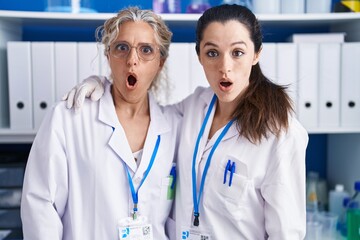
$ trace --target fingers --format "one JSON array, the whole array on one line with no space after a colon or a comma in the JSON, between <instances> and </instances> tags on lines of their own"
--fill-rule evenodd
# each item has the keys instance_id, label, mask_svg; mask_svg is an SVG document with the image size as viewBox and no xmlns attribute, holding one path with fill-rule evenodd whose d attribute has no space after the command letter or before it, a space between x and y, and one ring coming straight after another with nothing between
<instances>
[{"instance_id":1,"label":"fingers","mask_svg":"<svg viewBox=\"0 0 360 240\"><path fill-rule=\"evenodd\" d=\"M90 94L89 92L90 92L86 86L87 85L80 85L76 92L74 99L74 104L75 112L79 112L81 109L83 105L84 101L86 97L86 96Z\"/></svg>"},{"instance_id":2,"label":"fingers","mask_svg":"<svg viewBox=\"0 0 360 240\"><path fill-rule=\"evenodd\" d=\"M97 80L99 84L100 84L104 85L107 80L108 79L104 76L98 76L98 80Z\"/></svg>"},{"instance_id":3,"label":"fingers","mask_svg":"<svg viewBox=\"0 0 360 240\"><path fill-rule=\"evenodd\" d=\"M104 93L104 88L103 83L98 83L100 84L96 86L90 97L92 101L97 101L101 98Z\"/></svg>"},{"instance_id":4,"label":"fingers","mask_svg":"<svg viewBox=\"0 0 360 240\"><path fill-rule=\"evenodd\" d=\"M90 97L92 101L98 101L102 96L104 92L105 78L103 77L95 76L91 76L83 80L84 81L73 88L67 93L62 97L62 100L66 101L66 107L69 109L74 108L75 112L76 113L80 112L83 106L86 97Z\"/></svg>"},{"instance_id":5,"label":"fingers","mask_svg":"<svg viewBox=\"0 0 360 240\"><path fill-rule=\"evenodd\" d=\"M66 95L67 95L67 99L63 99L66 100L66 106L69 110L70 109L73 107L74 103L74 99L76 91L76 88L72 88Z\"/></svg>"},{"instance_id":6,"label":"fingers","mask_svg":"<svg viewBox=\"0 0 360 240\"><path fill-rule=\"evenodd\" d=\"M66 101L68 98L69 92L68 92L66 93L65 93L61 99L62 101Z\"/></svg>"}]
</instances>

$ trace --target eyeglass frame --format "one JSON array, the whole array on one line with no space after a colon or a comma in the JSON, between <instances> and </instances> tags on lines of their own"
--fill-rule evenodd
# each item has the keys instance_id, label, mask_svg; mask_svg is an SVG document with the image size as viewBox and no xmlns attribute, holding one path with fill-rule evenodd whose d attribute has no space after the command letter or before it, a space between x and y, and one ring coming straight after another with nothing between
<instances>
[{"instance_id":1,"label":"eyeglass frame","mask_svg":"<svg viewBox=\"0 0 360 240\"><path fill-rule=\"evenodd\" d=\"M130 45L128 42L124 41L117 41L119 42L115 42L108 46L108 53L112 56L117 59L127 58L129 55L132 49L134 48L136 52L138 58L144 61L150 61L154 60L156 56L156 52L155 52L157 49L161 56L161 52L159 47L151 43L139 43L139 45L135 46ZM150 59L144 59L139 53L138 49L142 48L140 47L149 47L153 49L154 51L154 57ZM116 49L117 48L113 46L119 46L117 45L122 44L127 45L127 46L129 49L127 53L123 56L118 56L113 53L112 49Z\"/></svg>"}]
</instances>

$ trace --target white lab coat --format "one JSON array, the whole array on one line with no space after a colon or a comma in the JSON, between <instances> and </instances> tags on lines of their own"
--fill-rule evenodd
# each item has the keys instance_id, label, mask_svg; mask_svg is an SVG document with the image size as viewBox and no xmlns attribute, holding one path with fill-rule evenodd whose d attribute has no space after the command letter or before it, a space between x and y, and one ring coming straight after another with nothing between
<instances>
[{"instance_id":1,"label":"white lab coat","mask_svg":"<svg viewBox=\"0 0 360 240\"><path fill-rule=\"evenodd\" d=\"M124 164L128 165L136 190L148 166L158 135L162 136L155 161L149 174L139 191L139 214L147 216L153 227L154 239L168 239L165 232L165 223L171 211L172 201L167 199L167 192L169 185L169 176L172 165L175 159L179 127L179 118L170 108L164 109L157 104L149 93L150 116L151 120L143 150L142 158L139 167L136 163L122 127L118 120L110 91L110 85L107 81L104 95L98 103L86 100L81 113L76 114L71 110L66 109L65 102L60 102L48 113L34 141L29 157L26 169L21 206L21 215L25 240L55 240L59 239L70 240L113 240L118 239L117 226L118 220L130 216L133 206L131 194Z\"/></svg>"},{"instance_id":2,"label":"white lab coat","mask_svg":"<svg viewBox=\"0 0 360 240\"><path fill-rule=\"evenodd\" d=\"M213 156L207 175L199 206L200 222L200 229L206 228L214 240L233 239L256 240L270 239L275 240L296 240L304 238L306 226L305 203L305 153L308 140L307 132L296 119L291 118L288 132L282 134L279 139L272 135L265 139L258 145L253 144L243 137L239 137L237 126L233 124L218 146ZM181 239L181 233L182 226L189 227L193 224L192 174L192 163L193 153L197 137L205 115L214 93L211 89L197 88L195 93L176 106L183 115L183 124L178 156L178 180L176 198L176 217L177 239ZM196 164L197 174L197 195L199 191L200 180L206 161L212 146L222 130L221 128L207 143L207 138L216 107L215 104L199 146L199 152ZM225 167L229 159L237 164L231 187L223 183Z\"/></svg>"}]
</instances>

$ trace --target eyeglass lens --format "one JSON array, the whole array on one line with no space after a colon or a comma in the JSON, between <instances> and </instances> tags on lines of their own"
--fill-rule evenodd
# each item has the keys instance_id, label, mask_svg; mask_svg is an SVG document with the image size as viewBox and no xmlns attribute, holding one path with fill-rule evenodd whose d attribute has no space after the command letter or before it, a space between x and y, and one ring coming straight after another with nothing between
<instances>
[{"instance_id":1,"label":"eyeglass lens","mask_svg":"<svg viewBox=\"0 0 360 240\"><path fill-rule=\"evenodd\" d=\"M132 48L135 48L138 56L141 60L149 61L154 59L156 55L156 49L152 44L148 43L141 43L137 46L130 46L128 43L124 42L116 42L111 46L110 51L111 55L117 58L123 58L127 57L130 52Z\"/></svg>"}]
</instances>

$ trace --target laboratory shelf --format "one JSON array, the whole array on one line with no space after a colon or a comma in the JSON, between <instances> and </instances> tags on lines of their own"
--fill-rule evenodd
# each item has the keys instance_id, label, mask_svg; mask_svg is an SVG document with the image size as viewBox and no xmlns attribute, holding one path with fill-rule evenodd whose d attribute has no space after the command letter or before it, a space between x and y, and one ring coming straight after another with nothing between
<instances>
[{"instance_id":1,"label":"laboratory shelf","mask_svg":"<svg viewBox=\"0 0 360 240\"><path fill-rule=\"evenodd\" d=\"M112 17L115 13L65 13L18 11L8 11L0 10L0 50L4 59L7 41L19 41L23 40L24 27L46 27L66 29L74 27L95 28L103 24L104 21ZM318 27L327 28L329 32L344 32L346 35L346 41L360 41L360 13L326 13L322 14L258 14L257 16L263 27L270 28L282 31L294 28L294 34L299 28L303 32L311 32ZM36 130L24 130L0 129L0 143L31 143L35 136ZM170 27L180 27L184 29L193 30L201 14L160 14ZM348 135L354 133L360 137L360 129L354 128L328 127L330 128L320 128L308 129L309 134L324 134L339 135L343 134ZM0 71L0 78L8 79L4 71Z\"/></svg>"},{"instance_id":2,"label":"laboratory shelf","mask_svg":"<svg viewBox=\"0 0 360 240\"><path fill-rule=\"evenodd\" d=\"M26 131L6 129L0 129L0 144L3 143L32 143L34 139L36 134L36 130L26 130ZM333 135L342 134L358 134L360 133L360 129L358 128L314 128L312 129L307 129L308 133L311 134L329 134Z\"/></svg>"},{"instance_id":3,"label":"laboratory shelf","mask_svg":"<svg viewBox=\"0 0 360 240\"><path fill-rule=\"evenodd\" d=\"M49 24L62 25L68 22L74 24L80 24L83 22L90 23L92 22L97 23L101 23L107 19L111 18L116 13L68 13L46 12L15 11L8 11L0 10L0 20L16 21L26 25L39 24ZM316 24L325 25L353 22L360 19L360 13L325 13L323 14L258 14L257 16L262 24L291 25L312 25ZM185 23L189 22L195 24L198 19L201 15L199 14L160 14L163 19L168 22L174 22Z\"/></svg>"},{"instance_id":4,"label":"laboratory shelf","mask_svg":"<svg viewBox=\"0 0 360 240\"><path fill-rule=\"evenodd\" d=\"M0 143L32 143L35 137L36 133L36 131L34 130L20 130L4 129L0 129Z\"/></svg>"}]
</instances>

